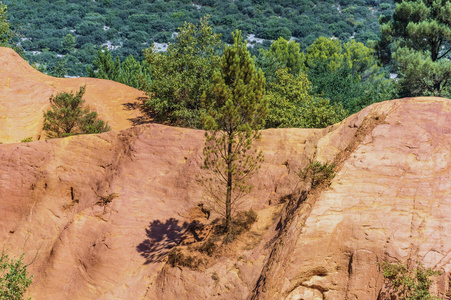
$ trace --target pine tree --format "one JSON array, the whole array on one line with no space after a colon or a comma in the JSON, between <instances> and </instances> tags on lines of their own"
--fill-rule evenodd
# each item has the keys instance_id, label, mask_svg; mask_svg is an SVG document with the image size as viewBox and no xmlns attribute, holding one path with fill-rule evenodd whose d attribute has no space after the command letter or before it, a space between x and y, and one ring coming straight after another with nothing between
<instances>
[{"instance_id":1,"label":"pine tree","mask_svg":"<svg viewBox=\"0 0 451 300\"><path fill-rule=\"evenodd\" d=\"M87 69L89 77L112 80L116 81L120 73L120 69L121 65L120 60L118 55L114 60L110 52L106 49L100 48L98 51L98 56L93 62L93 67L89 66Z\"/></svg>"},{"instance_id":2,"label":"pine tree","mask_svg":"<svg viewBox=\"0 0 451 300\"><path fill-rule=\"evenodd\" d=\"M110 127L104 121L97 119L97 113L92 111L88 108L83 106L84 100L82 99L86 89L83 85L76 94L70 93L60 93L55 96L50 96L51 109L44 113L44 128L49 138L58 138L78 134L82 134L99 133L109 131Z\"/></svg>"},{"instance_id":3,"label":"pine tree","mask_svg":"<svg viewBox=\"0 0 451 300\"><path fill-rule=\"evenodd\" d=\"M121 63L120 72L116 79L116 81L138 89L145 89L151 81L150 74L150 70L149 66L145 60L141 63L134 58L133 55L130 55Z\"/></svg>"},{"instance_id":4,"label":"pine tree","mask_svg":"<svg viewBox=\"0 0 451 300\"><path fill-rule=\"evenodd\" d=\"M253 141L259 137L259 130L264 124L267 112L267 104L264 96L265 92L265 80L263 72L256 69L253 61L241 36L241 31L236 31L233 35L233 45L225 47L220 66L220 70L215 71L212 78L211 97L203 97L204 105L208 108L208 112L204 119L204 126L206 130L206 143L204 149L204 164L206 168L212 170L215 175L215 179L211 178L209 191L212 192L217 181L226 186L225 195L210 193L219 203L223 204L225 212L225 231L229 233L232 223L232 214L242 196L251 191L251 186L246 184L246 179L258 170L263 160L262 152L257 150L251 151Z\"/></svg>"},{"instance_id":5,"label":"pine tree","mask_svg":"<svg viewBox=\"0 0 451 300\"><path fill-rule=\"evenodd\" d=\"M424 95L447 96L451 94L450 80L451 76L451 64L450 60L451 48L451 1L447 0L395 0L396 8L392 18L381 25L382 38L381 43L386 44L392 43L394 47L393 59L397 67L400 78L401 96L417 96Z\"/></svg>"}]
</instances>

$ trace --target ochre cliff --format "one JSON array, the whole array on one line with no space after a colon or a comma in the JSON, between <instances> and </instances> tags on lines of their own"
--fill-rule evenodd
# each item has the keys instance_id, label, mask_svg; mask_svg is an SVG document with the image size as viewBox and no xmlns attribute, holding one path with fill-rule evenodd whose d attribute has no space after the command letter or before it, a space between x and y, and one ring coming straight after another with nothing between
<instances>
[{"instance_id":1,"label":"ochre cliff","mask_svg":"<svg viewBox=\"0 0 451 300\"><path fill-rule=\"evenodd\" d=\"M138 126L121 131L28 143L0 145L0 244L15 256L25 251L25 260L34 279L28 295L34 299L377 299L384 287L384 280L377 265L384 260L421 261L427 266L444 271L435 281L434 290L443 297L449 290L450 259L451 167L451 100L436 98L417 98L390 101L373 105L338 124L323 130L284 129L264 131L256 146L265 154L265 161L258 175L253 178L254 189L244 204L258 211L259 219L248 234L239 239L235 248L212 260L200 271L166 264L167 252L178 243L186 225L193 221L193 212L205 196L196 179L196 173L201 175L203 132L151 124ZM310 190L295 173L311 160L336 161L338 171L330 186L319 190ZM104 205L99 202L111 195L110 202Z\"/></svg>"},{"instance_id":2,"label":"ochre cliff","mask_svg":"<svg viewBox=\"0 0 451 300\"><path fill-rule=\"evenodd\" d=\"M263 151L265 159L260 172L250 180L254 188L242 205L242 209L252 208L258 212L258 221L231 245L224 246L220 253L196 270L185 267L172 267L167 261L169 251L188 243L191 224L207 224L217 217L213 211L208 220L197 205L208 200L198 180L206 171L202 169L203 131L148 124L132 127L128 119L139 117L139 112L124 110L123 104L142 96L137 90L104 80L86 79L57 79L41 74L20 61L8 50L0 49L2 65L0 72L0 142L14 142L31 135L39 135L43 110L48 103L48 96L60 90L76 90L81 83L88 84L87 103L99 103L99 114L116 130L98 135L86 135L43 141L0 145L0 247L15 257L25 252L24 261L34 278L27 295L33 299L236 299L387 299L386 287L378 265L381 261L423 262L425 266L442 271L442 275L435 277L432 292L444 298L450 295L451 249L451 101L443 98L407 98L375 104L327 129L275 129L263 131L255 146ZM296 174L311 161L336 162L336 175L330 185L313 189ZM98 92L97 97L89 98L89 90ZM4 62L10 71L4 71Z\"/></svg>"},{"instance_id":3,"label":"ochre cliff","mask_svg":"<svg viewBox=\"0 0 451 300\"><path fill-rule=\"evenodd\" d=\"M90 78L56 78L41 73L33 68L16 53L12 49L0 47L0 143L19 142L23 139L31 137L35 140L45 138L42 132L43 120L43 112L50 107L49 96L62 92L77 92L81 86L86 86L85 103L93 110L97 111L101 119L108 122L112 130L121 130L127 128L140 121L141 114L137 106L146 97L144 93L135 89L113 81Z\"/></svg>"}]
</instances>

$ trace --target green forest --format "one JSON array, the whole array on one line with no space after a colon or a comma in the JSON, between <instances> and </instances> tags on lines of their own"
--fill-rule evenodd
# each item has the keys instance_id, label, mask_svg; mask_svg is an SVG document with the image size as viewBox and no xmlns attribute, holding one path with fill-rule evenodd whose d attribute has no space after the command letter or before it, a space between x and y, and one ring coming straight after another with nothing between
<instances>
[{"instance_id":1,"label":"green forest","mask_svg":"<svg viewBox=\"0 0 451 300\"><path fill-rule=\"evenodd\" d=\"M226 1L212 0L191 1L187 0L170 1L156 0L135 0L129 1L107 0L92 1L74 0L39 1L25 0L4 0L3 3L8 6L8 15L11 27L17 34L16 41L25 51L27 59L32 63L36 62L45 67L44 71L56 75L87 76L86 65L92 63L100 46L109 47L114 57L118 54L122 61L130 55L141 61L143 57L142 50L149 47L154 43L174 42L174 32L185 23L198 23L200 19L208 14L215 33L221 34L221 41L228 43L232 42L231 33L238 28L244 37L251 34L260 39L258 44L253 40L254 47L250 49L253 55L257 55L259 48L269 48L271 40L275 40L280 36L288 40L292 38L301 45L301 49L305 49L320 36L333 37L346 41L353 37L356 41L365 43L379 39L379 17L392 15L394 7L393 0L354 0L350 1L286 0L269 1L265 0Z\"/></svg>"},{"instance_id":2,"label":"green forest","mask_svg":"<svg viewBox=\"0 0 451 300\"><path fill-rule=\"evenodd\" d=\"M451 96L451 0L345 1L348 2L295 0L279 1L250 0L241 2L207 0L195 2L187 1L95 1L61 0L57 1L6 1L0 8L0 44L12 46L37 69L53 76L85 76L114 80L144 91L151 97L142 108L155 122L193 128L205 128L203 119L208 112L208 102L213 96L213 80L221 69L221 61L228 44L243 42L256 68L264 74L265 100L268 110L262 126L268 128L287 127L322 128L335 123L373 103L407 96ZM232 32L240 37L240 41L234 40ZM162 43L167 43L165 51L161 51Z\"/></svg>"}]
</instances>

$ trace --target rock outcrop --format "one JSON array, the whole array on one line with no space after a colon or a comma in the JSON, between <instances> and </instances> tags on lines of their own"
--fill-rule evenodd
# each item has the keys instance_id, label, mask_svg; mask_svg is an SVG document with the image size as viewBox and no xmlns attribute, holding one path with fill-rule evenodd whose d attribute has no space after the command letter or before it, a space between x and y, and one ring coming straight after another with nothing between
<instances>
[{"instance_id":1,"label":"rock outcrop","mask_svg":"<svg viewBox=\"0 0 451 300\"><path fill-rule=\"evenodd\" d=\"M112 130L121 130L132 126L142 121L142 115L138 107L146 97L144 93L135 89L113 81L90 78L56 78L41 73L32 67L15 52L11 49L0 47L0 143L18 142L31 136L33 140L44 139L42 131L43 123L43 112L50 107L49 96L62 92L78 91L81 86L86 86L86 92L84 98L91 109L97 111L101 119L108 122Z\"/></svg>"},{"instance_id":2,"label":"rock outcrop","mask_svg":"<svg viewBox=\"0 0 451 300\"><path fill-rule=\"evenodd\" d=\"M444 272L436 279L435 291L442 296L449 292L450 257L449 224L451 181L451 116L449 100L437 98L417 98L391 101L373 105L339 124L323 130L284 129L264 131L257 147L262 150L266 158L260 173L251 180L255 188L246 201L246 206L258 210L259 220L245 237L238 240L237 245L199 270L171 266L166 263L167 253L178 244L193 218L193 212L204 196L195 176L201 174L203 131L167 127L160 125L142 125L121 131L20 144L0 145L0 241L4 248L16 255L25 252L25 260L35 278L28 294L34 299L376 299L385 284L377 264L385 260L418 261ZM296 174L309 160L336 161L338 171L330 186L319 190L310 190Z\"/></svg>"},{"instance_id":3,"label":"rock outcrop","mask_svg":"<svg viewBox=\"0 0 451 300\"><path fill-rule=\"evenodd\" d=\"M319 141L317 159L329 160L333 158L337 161L339 170L330 187L309 200L312 208L307 214L295 214L291 223L285 230L287 235L267 262L265 273L265 281L254 291L252 299L386 299L379 295L384 283L378 264L385 260L398 260L405 263L423 262L425 266L443 271L442 275L436 279L435 292L443 298L450 293L450 236L448 215L451 211L451 100L427 98L392 100L374 105L349 118Z\"/></svg>"},{"instance_id":4,"label":"rock outcrop","mask_svg":"<svg viewBox=\"0 0 451 300\"><path fill-rule=\"evenodd\" d=\"M407 98L375 104L327 129L273 129L264 131L255 146L263 151L265 160L259 173L250 180L254 188L243 203L242 209L253 208L258 214L258 221L231 245L225 245L217 257L211 257L198 268L172 267L168 260L169 252L182 247L189 252L194 242L204 242L204 235L190 236L199 224L208 224L218 216L213 210L208 216L198 204L208 202L197 177L207 172L201 168L204 131L146 124L128 128L132 112L121 109L122 103L140 96L135 90L103 80L77 79L72 86L58 86L73 79L57 79L46 76L3 56L15 54L2 50L2 57L13 74L28 74L21 87L4 70L0 71L0 131L5 142L13 142L30 135L39 134L40 112L36 117L31 111L42 111L49 95L61 89L76 89L80 82L92 82L91 91L112 90L108 94L114 95L118 85L125 96L114 105L103 99L104 117L117 130L97 135L85 135L37 142L0 145L0 246L15 257L25 252L24 261L34 278L27 295L33 299L313 299L386 299L386 286L378 264L384 261L419 262L443 272L434 278L433 293L444 298L450 295L451 251L449 215L451 211L451 100L439 98ZM298 176L299 171L315 160L336 163L336 175L329 186L313 187ZM15 101L26 106L20 97L32 99L22 112L11 104Z\"/></svg>"}]
</instances>

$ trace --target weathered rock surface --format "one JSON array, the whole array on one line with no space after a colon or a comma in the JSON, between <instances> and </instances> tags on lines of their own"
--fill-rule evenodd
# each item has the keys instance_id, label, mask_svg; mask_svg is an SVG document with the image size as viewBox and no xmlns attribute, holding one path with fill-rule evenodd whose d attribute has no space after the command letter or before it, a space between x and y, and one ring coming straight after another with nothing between
<instances>
[{"instance_id":1,"label":"weathered rock surface","mask_svg":"<svg viewBox=\"0 0 451 300\"><path fill-rule=\"evenodd\" d=\"M35 140L45 137L42 132L43 122L43 112L50 107L49 96L62 92L78 91L81 86L86 86L86 92L84 98L91 109L97 111L101 119L108 122L112 130L120 130L131 127L140 120L141 114L137 106L146 97L144 93L128 86L112 81L90 78L56 78L41 73L33 68L16 53L12 49L0 47L0 143L19 142L23 139L31 137Z\"/></svg>"},{"instance_id":2,"label":"weathered rock surface","mask_svg":"<svg viewBox=\"0 0 451 300\"><path fill-rule=\"evenodd\" d=\"M161 272L168 249L177 241L191 220L190 212L203 198L203 191L196 182L196 174L200 173L201 156L204 136L202 131L174 128L158 125L142 125L119 132L110 132L98 135L88 135L28 143L0 145L0 242L6 250L15 254L26 253L25 261L30 264L29 269L35 276L29 295L36 299L135 299L144 297L150 299L170 299L168 295L193 299L192 292L199 293L199 298L208 298L215 288L210 271L203 273L187 270L167 269L168 277L177 276L198 281L173 281L179 288L161 289L157 286L167 280ZM287 178L289 171L287 163L295 167L315 151L314 140L320 136L321 130L268 130L260 143L267 159L254 183L256 187L247 204L261 210L291 191L296 184L293 178ZM212 267L220 274L224 296L231 298L241 297L249 293L249 289L236 274L223 268L227 265L235 265L235 261L225 258ZM96 203L108 195L116 196L105 206ZM255 279L246 273L243 277L251 282ZM263 260L263 254L256 254L255 260ZM245 266L258 275L259 269ZM233 287L240 287L239 294Z\"/></svg>"},{"instance_id":3,"label":"weathered rock surface","mask_svg":"<svg viewBox=\"0 0 451 300\"><path fill-rule=\"evenodd\" d=\"M437 98L416 98L390 101L373 105L329 128L320 130L286 129L263 131L257 146L265 154L265 161L258 175L252 179L253 190L242 207L256 209L259 221L222 254L197 270L167 264L167 253L181 241L194 221L209 222L202 214L197 204L206 200L196 175L205 172L202 168L203 131L146 124L118 131L28 143L0 145L0 246L14 256L25 252L24 259L34 279L28 295L34 299L385 299L379 295L385 284L377 264L385 260L421 261L428 267L442 270L443 274L435 279L434 292L443 297L450 292L451 226L449 218L451 211L451 100ZM314 189L303 183L296 174L310 160L337 162L337 173L329 187ZM6 141L16 141L28 135L7 128ZM5 111L13 109L12 104L4 104L3 84L0 91L0 107ZM14 118L34 118L31 113L7 117L10 123L20 122ZM106 81L94 81L100 91ZM111 109L125 120L122 110ZM58 79L36 74L50 81ZM33 87L37 92L43 79Z\"/></svg>"},{"instance_id":4,"label":"weathered rock surface","mask_svg":"<svg viewBox=\"0 0 451 300\"><path fill-rule=\"evenodd\" d=\"M253 299L314 299L318 296L305 296L307 292L321 294L320 299L386 299L378 296L385 281L379 271L378 262L395 259L405 262L423 262L425 266L444 271L436 281L435 291L443 298L450 292L450 221L448 216L451 212L451 100L428 98L416 98L386 102L371 106L346 120L318 142L317 158L325 160L338 159L339 170L330 187L307 201L312 207L310 212L295 214L291 223L286 229L286 236L273 254L266 267L265 280L253 294Z\"/></svg>"}]
</instances>

